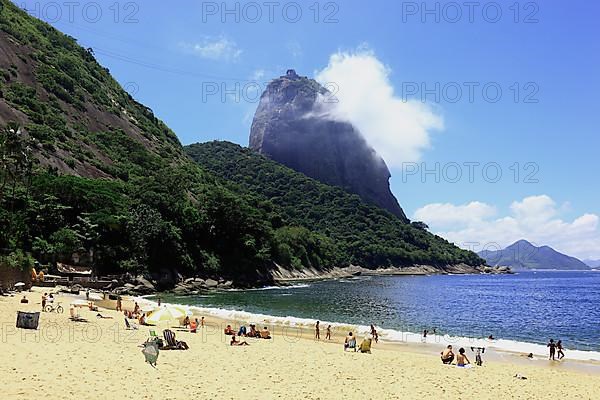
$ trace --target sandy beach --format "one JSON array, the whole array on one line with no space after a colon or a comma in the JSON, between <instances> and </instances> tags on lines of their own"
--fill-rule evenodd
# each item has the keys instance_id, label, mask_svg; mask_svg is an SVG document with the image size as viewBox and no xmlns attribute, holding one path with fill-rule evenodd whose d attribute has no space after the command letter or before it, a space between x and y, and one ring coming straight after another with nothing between
<instances>
[{"instance_id":1,"label":"sandy beach","mask_svg":"<svg viewBox=\"0 0 600 400\"><path fill-rule=\"evenodd\" d=\"M37 398L60 399L105 398L182 399L197 396L229 399L252 398L270 399L283 398L328 399L454 399L471 397L481 399L543 399L563 396L576 399L599 399L600 376L596 370L566 368L561 363L535 362L495 358L480 367L465 369L441 365L439 358L439 349L428 351L409 345L374 345L372 354L362 354L343 351L341 333L328 342L311 340L309 331L302 334L279 327L271 327L274 340L245 339L251 346L229 347L229 338L223 335L222 328L227 322L207 317L206 327L195 334L175 329L177 339L187 342L190 348L186 351L161 351L156 369L145 362L139 345L147 339L150 328L160 332L168 326L149 327L141 326L139 330L126 330L122 313L101 308L99 312L110 319L98 319L96 313L82 307L78 313L89 322L74 322L69 320L69 305L75 298L60 295L56 298L65 308L64 314L42 313L38 331L15 329L16 311L40 311L41 288L26 294L30 304L19 304L22 296L0 297L0 313L1 335L0 392L3 399L30 399ZM527 380L515 379L515 374L526 376ZM320 337L326 336L324 326Z\"/></svg>"}]
</instances>

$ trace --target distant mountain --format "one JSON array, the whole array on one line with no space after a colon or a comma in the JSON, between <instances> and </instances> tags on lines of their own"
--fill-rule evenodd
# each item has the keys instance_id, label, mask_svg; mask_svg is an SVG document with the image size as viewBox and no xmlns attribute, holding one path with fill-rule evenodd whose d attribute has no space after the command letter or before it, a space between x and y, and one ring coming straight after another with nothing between
<instances>
[{"instance_id":1,"label":"distant mountain","mask_svg":"<svg viewBox=\"0 0 600 400\"><path fill-rule=\"evenodd\" d=\"M590 259L582 261L587 265L592 268L600 268L600 260L589 260Z\"/></svg>"},{"instance_id":2,"label":"distant mountain","mask_svg":"<svg viewBox=\"0 0 600 400\"><path fill-rule=\"evenodd\" d=\"M577 258L571 257L564 254L560 253L548 246L537 247L525 240L520 240L502 250L496 251L485 250L477 254L486 260L489 265L496 266L508 266L515 270L529 270L534 269L557 270L589 270L590 267Z\"/></svg>"}]
</instances>

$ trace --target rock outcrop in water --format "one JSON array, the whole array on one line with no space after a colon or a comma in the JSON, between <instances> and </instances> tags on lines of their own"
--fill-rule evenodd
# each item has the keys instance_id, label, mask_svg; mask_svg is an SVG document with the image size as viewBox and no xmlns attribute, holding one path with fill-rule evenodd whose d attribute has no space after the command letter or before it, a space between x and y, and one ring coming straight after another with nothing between
<instances>
[{"instance_id":1,"label":"rock outcrop in water","mask_svg":"<svg viewBox=\"0 0 600 400\"><path fill-rule=\"evenodd\" d=\"M363 199L389 211L404 221L408 220L389 187L390 173L384 161L366 141L357 129L351 123L336 120L328 116L327 102L332 96L330 92L313 80L298 76L292 69L286 75L272 81L263 93L253 121L250 138L250 147L262 154L295 170L324 183L341 187L349 192L357 194Z\"/></svg>"}]
</instances>

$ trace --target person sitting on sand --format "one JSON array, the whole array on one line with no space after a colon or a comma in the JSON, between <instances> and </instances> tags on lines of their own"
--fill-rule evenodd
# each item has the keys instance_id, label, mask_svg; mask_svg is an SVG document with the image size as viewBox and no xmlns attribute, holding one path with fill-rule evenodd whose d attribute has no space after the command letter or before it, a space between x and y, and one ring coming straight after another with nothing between
<instances>
[{"instance_id":1,"label":"person sitting on sand","mask_svg":"<svg viewBox=\"0 0 600 400\"><path fill-rule=\"evenodd\" d=\"M189 316L186 316L183 321L183 327L185 328L189 327L190 323L190 319Z\"/></svg>"},{"instance_id":2,"label":"person sitting on sand","mask_svg":"<svg viewBox=\"0 0 600 400\"><path fill-rule=\"evenodd\" d=\"M362 353L371 353L371 348L372 340L370 337L366 336L365 336L364 340L361 343L359 347L359 351Z\"/></svg>"},{"instance_id":3,"label":"person sitting on sand","mask_svg":"<svg viewBox=\"0 0 600 400\"><path fill-rule=\"evenodd\" d=\"M230 346L248 346L249 344L245 341L240 341L236 340L236 337L234 333L232 336L232 338L230 344Z\"/></svg>"},{"instance_id":4,"label":"person sitting on sand","mask_svg":"<svg viewBox=\"0 0 600 400\"><path fill-rule=\"evenodd\" d=\"M349 332L348 336L345 338L344 347L344 351L346 351L348 349L354 349L355 353L356 351L356 338L354 337L352 332Z\"/></svg>"},{"instance_id":5,"label":"person sitting on sand","mask_svg":"<svg viewBox=\"0 0 600 400\"><path fill-rule=\"evenodd\" d=\"M260 337L263 339L271 339L270 332L266 326L265 326L261 332L260 333Z\"/></svg>"},{"instance_id":6,"label":"person sitting on sand","mask_svg":"<svg viewBox=\"0 0 600 400\"><path fill-rule=\"evenodd\" d=\"M246 336L247 330L247 329L243 324L238 331L238 336L241 337Z\"/></svg>"},{"instance_id":7,"label":"person sitting on sand","mask_svg":"<svg viewBox=\"0 0 600 400\"><path fill-rule=\"evenodd\" d=\"M254 324L250 324L249 326L250 328L248 332L247 331L247 336L250 337L259 337L261 333L256 330L256 326Z\"/></svg>"},{"instance_id":8,"label":"person sitting on sand","mask_svg":"<svg viewBox=\"0 0 600 400\"><path fill-rule=\"evenodd\" d=\"M231 325L227 325L225 329L224 330L224 334L227 335L231 335L235 336L235 332L232 327Z\"/></svg>"},{"instance_id":9,"label":"person sitting on sand","mask_svg":"<svg viewBox=\"0 0 600 400\"><path fill-rule=\"evenodd\" d=\"M452 349L452 345L448 345L446 349L440 353L441 355L441 361L445 364L451 364L454 359L454 354Z\"/></svg>"},{"instance_id":10,"label":"person sitting on sand","mask_svg":"<svg viewBox=\"0 0 600 400\"><path fill-rule=\"evenodd\" d=\"M457 357L457 367L459 367L463 368L470 364L470 360L468 358L465 353L465 349L464 348L460 348L459 350L459 354Z\"/></svg>"},{"instance_id":11,"label":"person sitting on sand","mask_svg":"<svg viewBox=\"0 0 600 400\"><path fill-rule=\"evenodd\" d=\"M29 302L25 295L24 295L22 299L21 298L20 303L25 304L27 304Z\"/></svg>"},{"instance_id":12,"label":"person sitting on sand","mask_svg":"<svg viewBox=\"0 0 600 400\"><path fill-rule=\"evenodd\" d=\"M142 325L146 325L146 314L144 313L140 316L139 320L139 324Z\"/></svg>"}]
</instances>

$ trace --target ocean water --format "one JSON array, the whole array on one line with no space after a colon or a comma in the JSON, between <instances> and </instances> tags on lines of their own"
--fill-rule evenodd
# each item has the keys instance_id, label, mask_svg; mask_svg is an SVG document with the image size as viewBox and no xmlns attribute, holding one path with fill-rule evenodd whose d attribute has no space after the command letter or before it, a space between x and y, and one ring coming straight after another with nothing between
<instances>
[{"instance_id":1,"label":"ocean water","mask_svg":"<svg viewBox=\"0 0 600 400\"><path fill-rule=\"evenodd\" d=\"M376 324L382 340L417 342L422 341L422 331L427 328L430 332L427 342L444 344L451 343L468 346L479 345L526 353L545 354L548 338L561 339L570 358L600 360L600 272L549 272L540 271L505 275L479 275L360 277L298 285L292 287L210 293L199 296L163 296L163 301L194 306L205 312L227 318L270 322L310 328L317 319L338 329L355 329L360 333L368 331L367 325ZM495 340L486 340L492 334ZM435 327L436 336L431 333Z\"/></svg>"}]
</instances>

